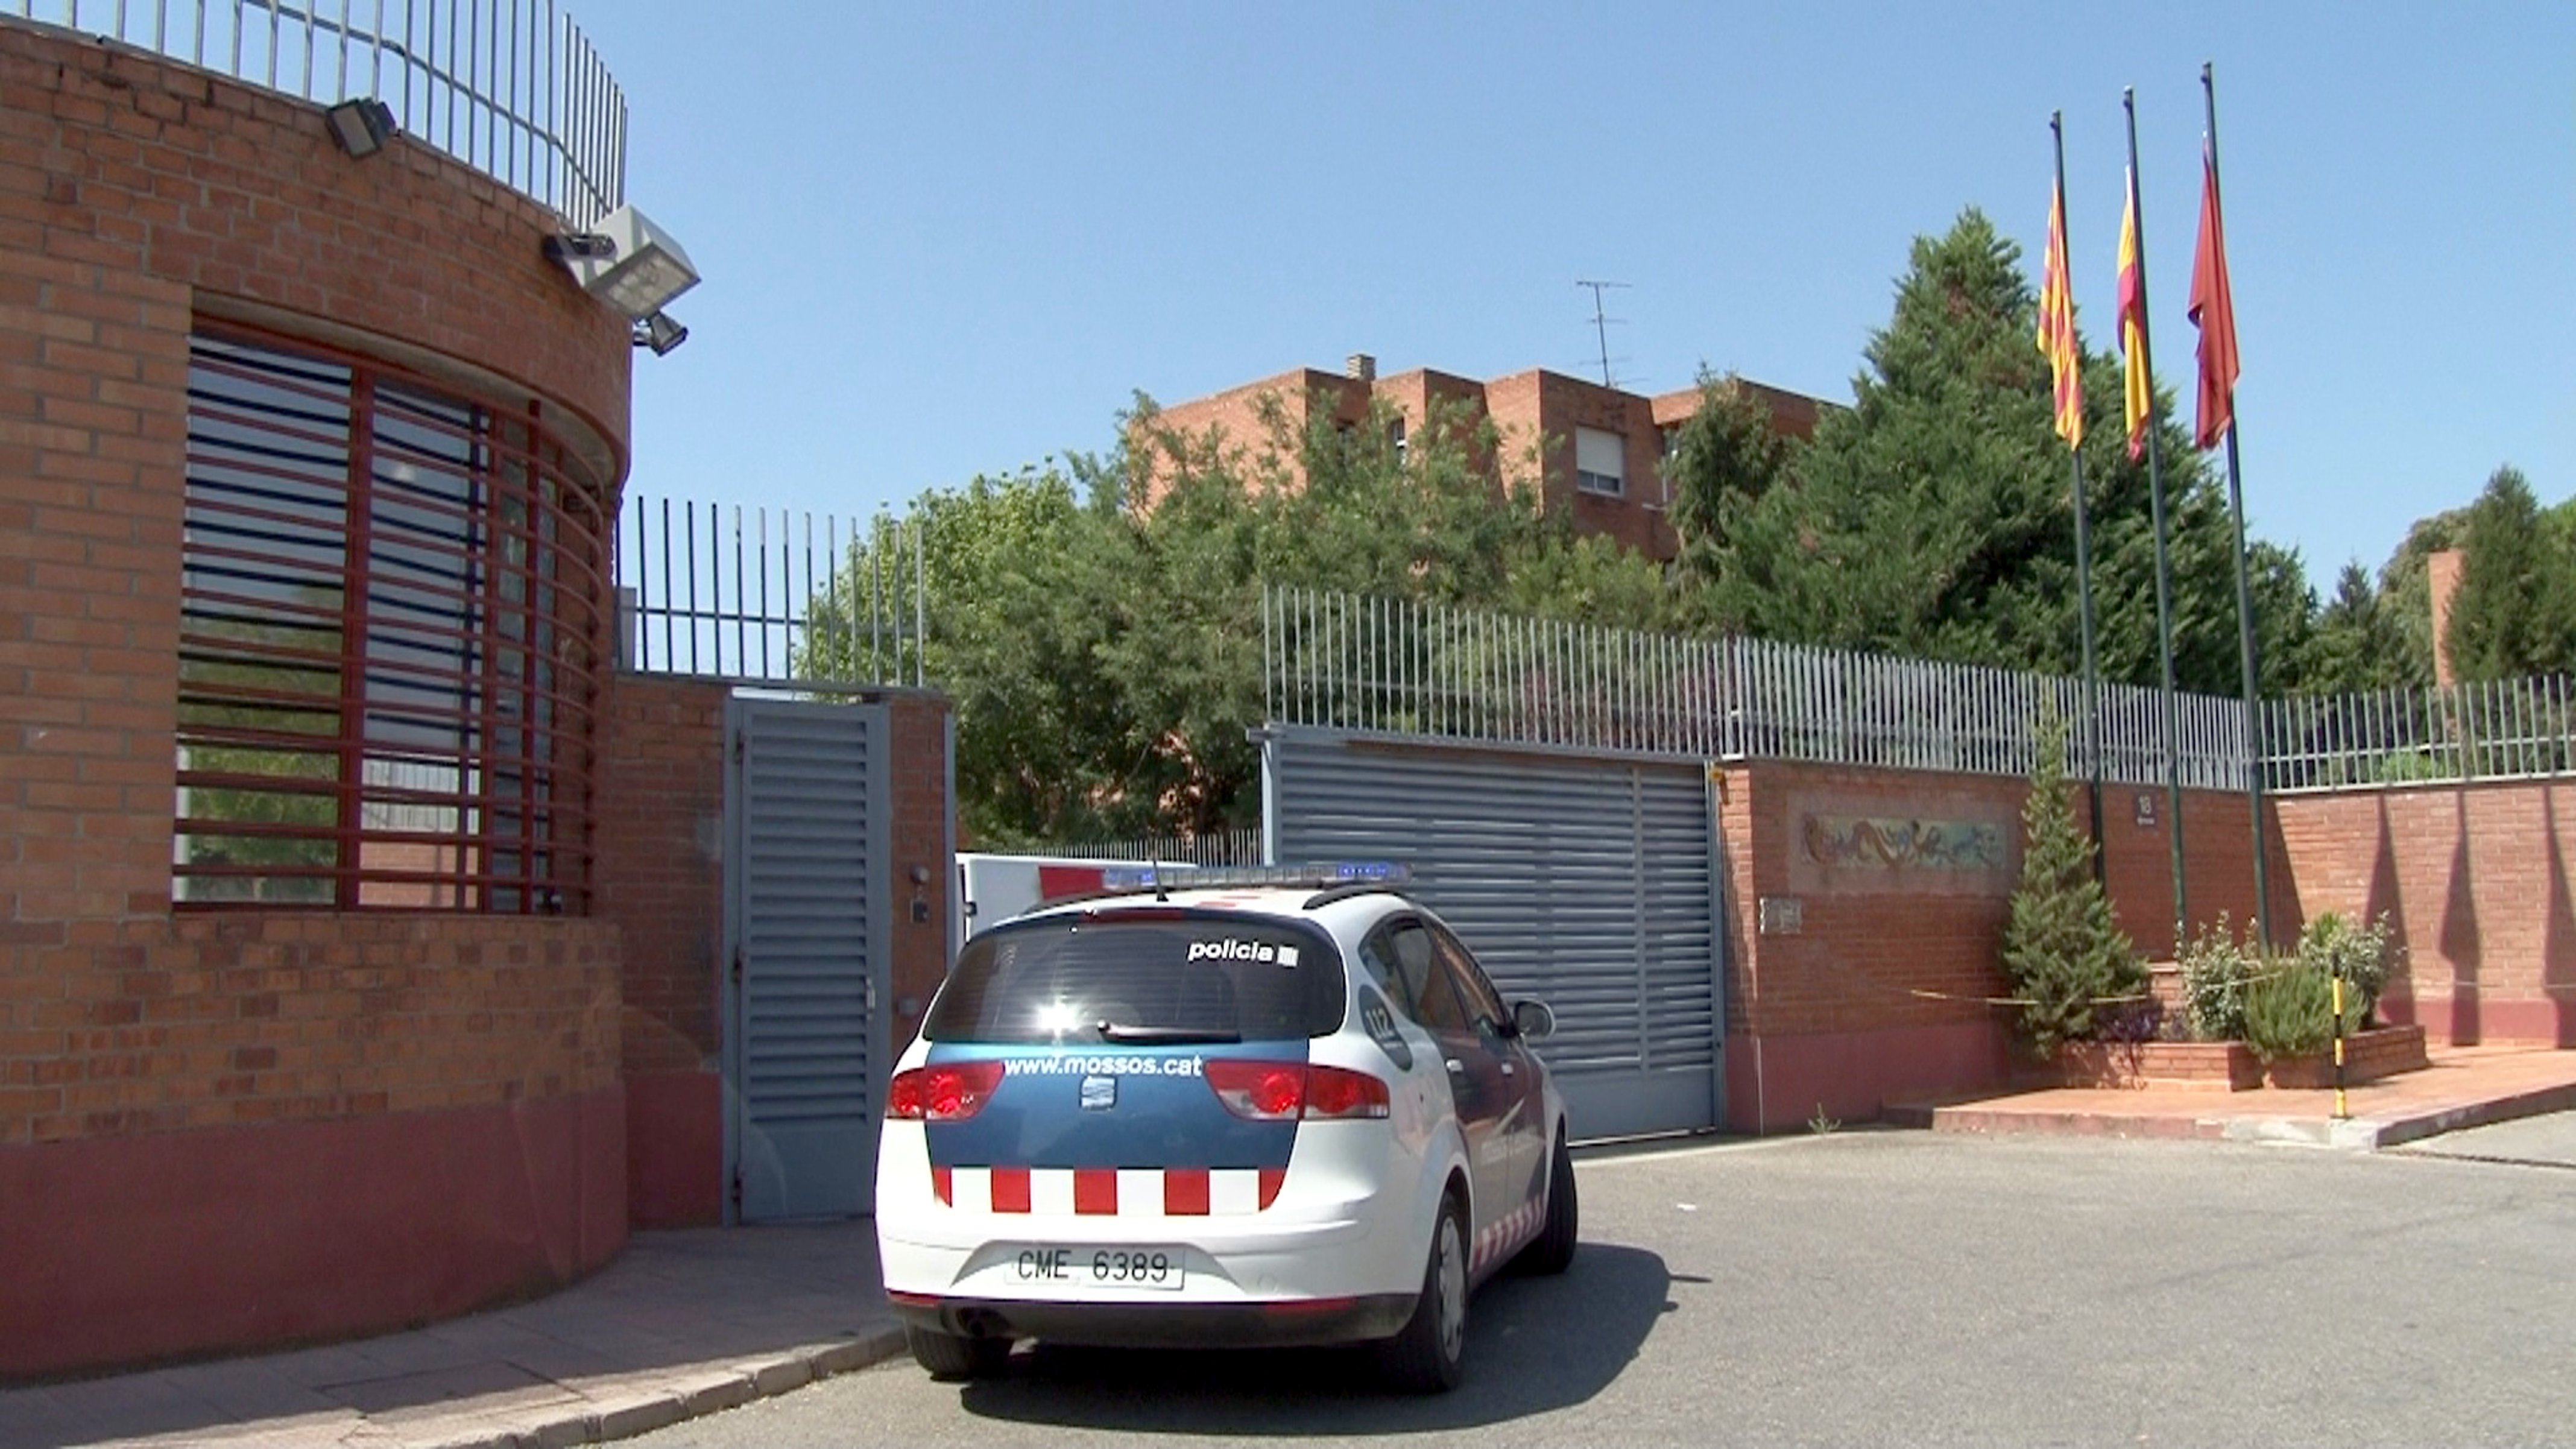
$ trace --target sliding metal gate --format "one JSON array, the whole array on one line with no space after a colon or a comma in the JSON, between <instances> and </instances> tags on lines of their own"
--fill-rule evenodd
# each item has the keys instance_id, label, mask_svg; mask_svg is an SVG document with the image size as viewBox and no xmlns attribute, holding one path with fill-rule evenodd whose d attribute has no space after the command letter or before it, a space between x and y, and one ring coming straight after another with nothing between
<instances>
[{"instance_id":1,"label":"sliding metal gate","mask_svg":"<svg viewBox=\"0 0 2576 1449\"><path fill-rule=\"evenodd\" d=\"M875 1006L889 962L887 715L885 707L736 697L727 707L728 769L724 860L727 973L725 1038L726 1142L734 1221L853 1215L871 1211L878 1111L875 1080L888 1056Z\"/></svg>"},{"instance_id":2,"label":"sliding metal gate","mask_svg":"<svg viewBox=\"0 0 2576 1449\"><path fill-rule=\"evenodd\" d=\"M1507 996L1545 999L1558 1014L1559 1033L1540 1050L1566 1093L1576 1138L1700 1129L1722 1121L1723 953L1710 793L1704 770L1695 765L1275 726L1264 733L1265 800L1271 860L1283 864L1346 859L1398 859L1411 865L1414 895L1454 925Z\"/></svg>"}]
</instances>

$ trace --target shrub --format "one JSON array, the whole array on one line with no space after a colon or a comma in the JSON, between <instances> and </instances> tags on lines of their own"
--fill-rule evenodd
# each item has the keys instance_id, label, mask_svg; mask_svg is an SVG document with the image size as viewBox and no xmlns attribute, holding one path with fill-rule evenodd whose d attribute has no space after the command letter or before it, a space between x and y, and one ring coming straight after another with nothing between
<instances>
[{"instance_id":1,"label":"shrub","mask_svg":"<svg viewBox=\"0 0 2576 1449\"><path fill-rule=\"evenodd\" d=\"M2092 1038L2107 1020L2106 1008L2138 1000L2144 988L2144 971L2133 946L2114 924L2107 899L2092 872L2093 844L2076 825L2064 772L2065 727L2051 714L2041 719L2033 776L2024 809L2025 850L2022 877L2011 903L2004 941L2004 968L2014 996L2022 1001L2017 1027L2035 1054L2047 1058L2062 1042Z\"/></svg>"},{"instance_id":2,"label":"shrub","mask_svg":"<svg viewBox=\"0 0 2576 1449\"><path fill-rule=\"evenodd\" d=\"M2244 993L2246 984L2264 964L2259 949L2240 943L2223 912L2215 921L2204 926L2184 951L2179 962L2186 1019L2194 1039L2206 1041L2240 1040L2246 1036Z\"/></svg>"},{"instance_id":3,"label":"shrub","mask_svg":"<svg viewBox=\"0 0 2576 1449\"><path fill-rule=\"evenodd\" d=\"M2331 978L2339 975L2348 983L2348 993L2358 998L2358 1020L2370 1021L2399 951L2392 946L2393 931L2384 913L2367 927L2355 926L2350 919L2334 912L2323 912L2308 922L2295 951L2298 960Z\"/></svg>"},{"instance_id":4,"label":"shrub","mask_svg":"<svg viewBox=\"0 0 2576 1449\"><path fill-rule=\"evenodd\" d=\"M2327 972L2309 961L2292 959L2254 977L2244 988L2245 1039L2257 1056L2268 1062L2281 1057L2312 1054L2325 1050L2334 1039L2333 982ZM2364 1010L2356 993L2346 993L2343 1030L2348 1034L2359 1029Z\"/></svg>"}]
</instances>

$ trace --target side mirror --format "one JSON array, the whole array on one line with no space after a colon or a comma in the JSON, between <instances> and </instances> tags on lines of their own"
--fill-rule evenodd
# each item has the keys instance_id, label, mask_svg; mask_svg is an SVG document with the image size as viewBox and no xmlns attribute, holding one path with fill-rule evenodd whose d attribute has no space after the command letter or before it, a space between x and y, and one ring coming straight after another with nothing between
<instances>
[{"instance_id":1,"label":"side mirror","mask_svg":"<svg viewBox=\"0 0 2576 1449\"><path fill-rule=\"evenodd\" d=\"M1544 1003L1534 1000L1522 1000L1513 1005L1513 1019L1519 1035L1526 1040L1539 1041L1552 1036L1556 1029L1556 1018L1551 1008Z\"/></svg>"}]
</instances>

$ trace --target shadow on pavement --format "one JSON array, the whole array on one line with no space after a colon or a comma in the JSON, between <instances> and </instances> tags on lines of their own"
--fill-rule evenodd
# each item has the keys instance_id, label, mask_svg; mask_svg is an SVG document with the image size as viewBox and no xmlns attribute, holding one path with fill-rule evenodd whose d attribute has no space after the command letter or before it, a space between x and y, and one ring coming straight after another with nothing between
<instances>
[{"instance_id":1,"label":"shadow on pavement","mask_svg":"<svg viewBox=\"0 0 2576 1449\"><path fill-rule=\"evenodd\" d=\"M286 1435L321 1444L389 1436L433 1439L523 1417L533 1424L594 1411L667 1386L865 1339L893 1328L879 1283L872 1222L847 1222L637 1233L626 1251L599 1272L561 1292L414 1329L312 1347L191 1363L108 1376L0 1389L0 1449L45 1449L145 1437L192 1445L271 1441Z\"/></svg>"},{"instance_id":2,"label":"shadow on pavement","mask_svg":"<svg viewBox=\"0 0 2576 1449\"><path fill-rule=\"evenodd\" d=\"M1382 1388L1366 1350L1174 1351L1080 1349L1039 1344L1015 1356L1005 1376L962 1388L961 1405L971 1414L1016 1422L1128 1432L1346 1436L1488 1425L1579 1404L1597 1395L1624 1371L1661 1317L1677 1308L1668 1295L1673 1279L1660 1256L1634 1247L1585 1243L1566 1274L1555 1278L1501 1278L1485 1286L1471 1301L1464 1384L1448 1396L1412 1397Z\"/></svg>"}]
</instances>

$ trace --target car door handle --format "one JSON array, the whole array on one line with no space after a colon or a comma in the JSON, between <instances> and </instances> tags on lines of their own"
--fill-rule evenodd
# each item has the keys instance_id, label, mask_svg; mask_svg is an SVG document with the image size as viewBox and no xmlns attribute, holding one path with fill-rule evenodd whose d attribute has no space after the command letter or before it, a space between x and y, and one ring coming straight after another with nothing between
<instances>
[{"instance_id":1,"label":"car door handle","mask_svg":"<svg viewBox=\"0 0 2576 1449\"><path fill-rule=\"evenodd\" d=\"M1500 1073L1506 1077L1512 1077L1516 1075L1516 1068L1511 1062L1505 1061L1500 1064Z\"/></svg>"},{"instance_id":2,"label":"car door handle","mask_svg":"<svg viewBox=\"0 0 2576 1449\"><path fill-rule=\"evenodd\" d=\"M1461 1060L1454 1058L1446 1058L1443 1065L1450 1074L1463 1076L1467 1074L1465 1065Z\"/></svg>"}]
</instances>

